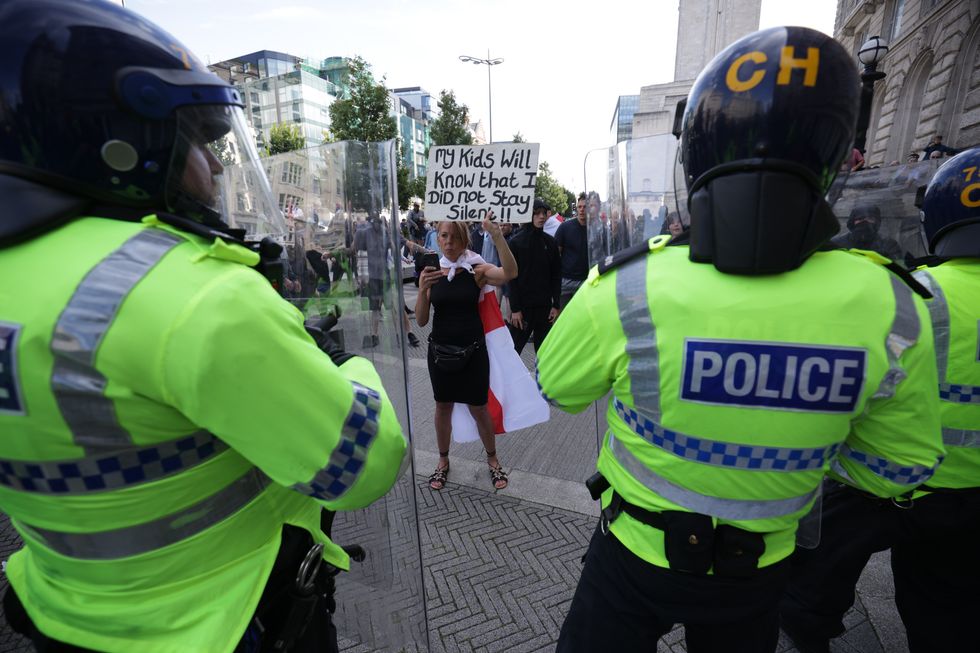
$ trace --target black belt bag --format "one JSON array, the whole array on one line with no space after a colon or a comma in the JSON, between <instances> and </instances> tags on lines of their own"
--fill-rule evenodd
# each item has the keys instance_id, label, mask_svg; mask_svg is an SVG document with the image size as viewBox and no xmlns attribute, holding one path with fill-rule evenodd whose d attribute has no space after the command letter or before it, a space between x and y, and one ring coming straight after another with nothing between
<instances>
[{"instance_id":1,"label":"black belt bag","mask_svg":"<svg viewBox=\"0 0 980 653\"><path fill-rule=\"evenodd\" d=\"M664 531L665 556L672 570L700 575L704 575L713 569L715 575L720 577L749 578L758 572L758 562L765 550L764 534L751 532L726 524L714 525L711 517L707 515L682 511L653 512L627 502L615 491L610 504L602 511L601 524L603 532L607 531L609 525L624 511L639 522Z\"/></svg>"},{"instance_id":2,"label":"black belt bag","mask_svg":"<svg viewBox=\"0 0 980 653\"><path fill-rule=\"evenodd\" d=\"M429 354L436 366L440 369L447 372L458 372L465 368L472 355L480 348L480 342L475 342L466 347L448 344L441 344L429 339Z\"/></svg>"}]
</instances>

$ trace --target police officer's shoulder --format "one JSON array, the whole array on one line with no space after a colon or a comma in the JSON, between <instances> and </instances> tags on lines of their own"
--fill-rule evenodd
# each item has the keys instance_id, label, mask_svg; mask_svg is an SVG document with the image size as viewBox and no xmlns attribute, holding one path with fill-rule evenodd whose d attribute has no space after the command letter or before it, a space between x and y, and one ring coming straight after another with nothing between
<instances>
[{"instance_id":1,"label":"police officer's shoulder","mask_svg":"<svg viewBox=\"0 0 980 653\"><path fill-rule=\"evenodd\" d=\"M161 212L143 219L143 223L149 226L163 229L180 236L195 246L200 251L199 261L205 257L237 263L251 267L259 262L260 256L246 247L241 237L244 233L239 234L237 230L216 228L185 218Z\"/></svg>"},{"instance_id":2,"label":"police officer's shoulder","mask_svg":"<svg viewBox=\"0 0 980 653\"><path fill-rule=\"evenodd\" d=\"M660 251L667 245L670 240L670 236L666 235L662 235L651 238L619 251L614 254L607 256L598 263L597 267L599 276L643 255Z\"/></svg>"},{"instance_id":3,"label":"police officer's shoulder","mask_svg":"<svg viewBox=\"0 0 980 653\"><path fill-rule=\"evenodd\" d=\"M934 296L926 287L915 278L911 272L900 264L872 250L867 250L851 248L852 249L840 250L849 254L863 258L887 269L893 274L903 281L907 286L924 299L930 299Z\"/></svg>"}]
</instances>

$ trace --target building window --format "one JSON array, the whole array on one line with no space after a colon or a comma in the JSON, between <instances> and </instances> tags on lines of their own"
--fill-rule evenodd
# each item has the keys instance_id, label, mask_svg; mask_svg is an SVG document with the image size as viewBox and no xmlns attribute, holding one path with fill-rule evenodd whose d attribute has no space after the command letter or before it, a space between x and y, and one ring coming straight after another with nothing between
<instances>
[{"instance_id":1,"label":"building window","mask_svg":"<svg viewBox=\"0 0 980 653\"><path fill-rule=\"evenodd\" d=\"M891 44L900 37L901 33L905 1L906 0L895 0L893 6L893 13L891 19L889 34L887 40Z\"/></svg>"},{"instance_id":2,"label":"building window","mask_svg":"<svg viewBox=\"0 0 980 653\"><path fill-rule=\"evenodd\" d=\"M281 178L282 183L285 183L298 186L301 182L304 169L303 167L291 162L286 162L283 167Z\"/></svg>"},{"instance_id":3,"label":"building window","mask_svg":"<svg viewBox=\"0 0 980 653\"><path fill-rule=\"evenodd\" d=\"M938 4L938 0L921 0L920 5L920 17L923 17L933 10Z\"/></svg>"}]
</instances>

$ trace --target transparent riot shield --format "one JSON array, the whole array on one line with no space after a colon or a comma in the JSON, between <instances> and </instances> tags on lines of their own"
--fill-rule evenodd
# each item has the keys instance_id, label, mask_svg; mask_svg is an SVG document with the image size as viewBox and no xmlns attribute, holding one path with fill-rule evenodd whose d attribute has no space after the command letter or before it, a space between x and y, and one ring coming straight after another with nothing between
<instances>
[{"instance_id":1,"label":"transparent riot shield","mask_svg":"<svg viewBox=\"0 0 980 653\"><path fill-rule=\"evenodd\" d=\"M283 239L286 261L285 297L304 312L308 319L332 314L338 319L331 333L344 349L370 360L378 371L407 438L411 441L407 379L405 315L402 295L401 242L396 195L395 141L380 143L344 142L281 154L264 160L271 187L288 228ZM362 510L334 514L331 538L342 546L359 545L366 554L361 562L352 562L351 571L337 576L335 621L343 649L353 647L357 650L427 651L428 647L418 517L413 472L411 444L396 483L386 496Z\"/></svg>"},{"instance_id":2,"label":"transparent riot shield","mask_svg":"<svg viewBox=\"0 0 980 653\"><path fill-rule=\"evenodd\" d=\"M927 254L921 234L920 214L916 202L916 196L929 182L941 162L933 160L914 163L872 168L839 175L828 193L828 200L840 222L841 231L833 240L834 244L846 248L855 248L875 251L901 264L911 264L913 259Z\"/></svg>"},{"instance_id":3,"label":"transparent riot shield","mask_svg":"<svg viewBox=\"0 0 980 653\"><path fill-rule=\"evenodd\" d=\"M671 207L675 207L674 176L677 140L672 134L638 138L623 141L612 147L590 151L586 156L584 167L589 263L590 267L622 250L656 236L669 233L669 222L678 217ZM608 425L606 419L606 398L598 401L596 407L596 445L598 453Z\"/></svg>"},{"instance_id":4,"label":"transparent riot shield","mask_svg":"<svg viewBox=\"0 0 980 653\"><path fill-rule=\"evenodd\" d=\"M593 150L587 155L584 167L590 260L590 265L594 265L606 257L637 243L668 232L669 207L676 206L673 188L673 176L678 139L668 134L626 140L606 149Z\"/></svg>"}]
</instances>

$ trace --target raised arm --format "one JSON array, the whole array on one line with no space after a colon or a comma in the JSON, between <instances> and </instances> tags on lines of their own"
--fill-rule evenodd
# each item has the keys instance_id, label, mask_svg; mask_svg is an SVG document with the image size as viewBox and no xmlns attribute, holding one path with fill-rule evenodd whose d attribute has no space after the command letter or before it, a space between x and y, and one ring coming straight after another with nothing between
<instances>
[{"instance_id":1,"label":"raised arm","mask_svg":"<svg viewBox=\"0 0 980 653\"><path fill-rule=\"evenodd\" d=\"M483 228L492 238L501 262L501 266L485 265L480 265L480 273L485 281L491 285L500 286L515 278L518 273L518 266L506 240L503 235L498 224L493 221L493 212L489 211L483 222Z\"/></svg>"}]
</instances>

